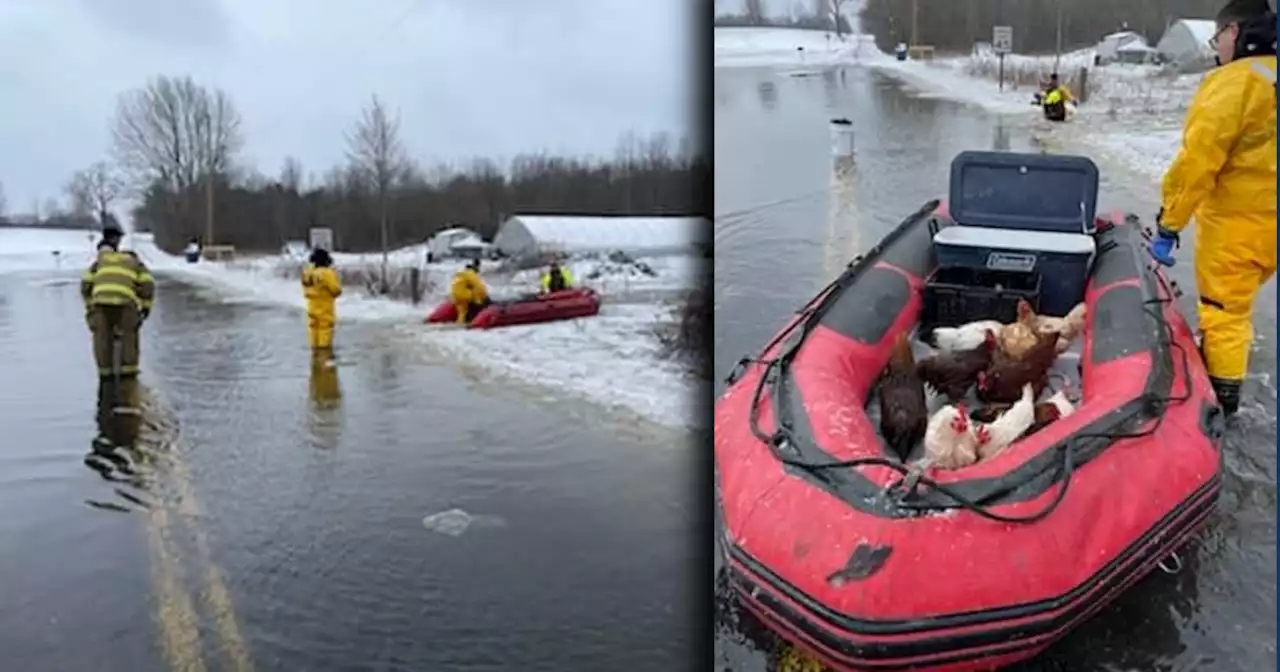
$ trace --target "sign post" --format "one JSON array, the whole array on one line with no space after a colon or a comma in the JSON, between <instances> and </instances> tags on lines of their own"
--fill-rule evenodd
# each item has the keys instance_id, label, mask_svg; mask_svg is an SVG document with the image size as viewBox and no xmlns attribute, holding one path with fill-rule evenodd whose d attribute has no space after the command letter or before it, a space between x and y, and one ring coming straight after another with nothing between
<instances>
[{"instance_id":1,"label":"sign post","mask_svg":"<svg viewBox=\"0 0 1280 672\"><path fill-rule=\"evenodd\" d=\"M1013 38L1013 33L1012 26L1002 25L993 26L992 41L993 50L997 53L999 60L999 90L1003 92L1003 80L1005 56L1012 52Z\"/></svg>"},{"instance_id":2,"label":"sign post","mask_svg":"<svg viewBox=\"0 0 1280 672\"><path fill-rule=\"evenodd\" d=\"M322 249L333 252L333 233L331 228L317 228L309 229L309 241L311 249Z\"/></svg>"}]
</instances>

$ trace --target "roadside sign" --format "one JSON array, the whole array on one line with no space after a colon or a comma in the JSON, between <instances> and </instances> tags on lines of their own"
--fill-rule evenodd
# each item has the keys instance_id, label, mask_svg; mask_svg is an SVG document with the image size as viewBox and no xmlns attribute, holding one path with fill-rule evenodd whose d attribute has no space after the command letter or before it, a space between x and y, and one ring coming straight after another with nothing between
<instances>
[{"instance_id":1,"label":"roadside sign","mask_svg":"<svg viewBox=\"0 0 1280 672\"><path fill-rule=\"evenodd\" d=\"M312 249L320 248L329 251L333 251L333 233L331 228L311 228L309 231L309 242Z\"/></svg>"},{"instance_id":2,"label":"roadside sign","mask_svg":"<svg viewBox=\"0 0 1280 672\"><path fill-rule=\"evenodd\" d=\"M998 54L1007 54L1012 52L1013 42L1013 31L1012 26L1002 25L993 26L992 41L993 50Z\"/></svg>"}]
</instances>

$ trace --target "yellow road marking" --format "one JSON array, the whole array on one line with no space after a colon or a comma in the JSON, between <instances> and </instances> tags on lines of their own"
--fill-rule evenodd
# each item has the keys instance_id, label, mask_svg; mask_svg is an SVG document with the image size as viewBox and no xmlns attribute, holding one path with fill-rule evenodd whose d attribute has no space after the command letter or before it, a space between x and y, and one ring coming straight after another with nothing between
<instances>
[{"instance_id":1,"label":"yellow road marking","mask_svg":"<svg viewBox=\"0 0 1280 672\"><path fill-rule=\"evenodd\" d=\"M195 560L204 567L201 595L203 604L209 609L219 650L233 672L253 672L254 666L237 620L224 572L212 560L207 536L200 524L201 509L192 484L190 472L183 458L171 412L159 406L154 395L146 394L151 400L151 429L160 435L153 437L166 448L159 455L167 464L170 484L174 487L178 500L176 510L166 501L152 508L147 519L157 597L156 614L166 660L173 672L204 672L206 668L199 635L199 622L191 599L183 588L180 559L172 535L174 527L170 515L175 514L195 539Z\"/></svg>"},{"instance_id":2,"label":"yellow road marking","mask_svg":"<svg viewBox=\"0 0 1280 672\"><path fill-rule=\"evenodd\" d=\"M205 672L198 630L198 619L190 599L182 586L180 562L171 543L168 511L161 505L149 510L147 529L150 549L156 608L155 619L160 629L161 644L168 667L175 672Z\"/></svg>"}]
</instances>

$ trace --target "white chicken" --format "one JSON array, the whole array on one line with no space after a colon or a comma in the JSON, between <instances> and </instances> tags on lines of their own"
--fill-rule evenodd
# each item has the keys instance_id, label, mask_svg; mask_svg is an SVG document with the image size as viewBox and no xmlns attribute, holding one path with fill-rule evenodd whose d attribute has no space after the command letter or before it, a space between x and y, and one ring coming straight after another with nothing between
<instances>
[{"instance_id":1,"label":"white chicken","mask_svg":"<svg viewBox=\"0 0 1280 672\"><path fill-rule=\"evenodd\" d=\"M998 321L992 320L982 320L965 324L958 327L934 327L931 339L932 345L939 350L946 352L956 352L974 350L983 344L987 337L987 333L997 334L1004 325Z\"/></svg>"},{"instance_id":2,"label":"white chicken","mask_svg":"<svg viewBox=\"0 0 1280 672\"><path fill-rule=\"evenodd\" d=\"M990 459L998 454L1024 434L1035 422L1035 407L1033 387L1028 384L1023 386L1022 397L994 421L988 424L978 423L974 430L978 442L977 451L980 459Z\"/></svg>"},{"instance_id":3,"label":"white chicken","mask_svg":"<svg viewBox=\"0 0 1280 672\"><path fill-rule=\"evenodd\" d=\"M1071 415L1075 411L1075 407L1071 401L1065 389L1059 389L1042 404L1052 405L1056 410L1057 415L1056 419Z\"/></svg>"},{"instance_id":4,"label":"white chicken","mask_svg":"<svg viewBox=\"0 0 1280 672\"><path fill-rule=\"evenodd\" d=\"M971 465L977 461L977 436L963 404L949 405L944 406L931 416L927 424L924 442L926 464L946 469L955 469Z\"/></svg>"}]
</instances>

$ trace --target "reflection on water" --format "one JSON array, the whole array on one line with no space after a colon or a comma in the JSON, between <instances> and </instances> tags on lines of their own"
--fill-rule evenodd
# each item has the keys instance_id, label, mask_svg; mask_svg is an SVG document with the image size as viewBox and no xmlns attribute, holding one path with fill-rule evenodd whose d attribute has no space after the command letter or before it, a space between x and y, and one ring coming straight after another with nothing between
<instances>
[{"instance_id":1,"label":"reflection on water","mask_svg":"<svg viewBox=\"0 0 1280 672\"><path fill-rule=\"evenodd\" d=\"M763 80L758 83L757 91L762 108L768 110L772 110L776 108L778 100L777 97L777 89L771 81Z\"/></svg>"},{"instance_id":2,"label":"reflection on water","mask_svg":"<svg viewBox=\"0 0 1280 672\"><path fill-rule=\"evenodd\" d=\"M727 372L740 356L754 353L840 266L840 259L864 251L922 202L947 194L950 161L960 150L988 148L1018 151L1072 151L1071 128L1042 128L1033 116L1001 118L943 100L910 97L894 82L865 70L848 68L845 87L833 86L831 70L822 77L822 90L766 69L716 71L715 146L715 354L717 371ZM1219 511L1200 540L1182 551L1183 568L1174 576L1156 571L1036 660L1017 668L1018 672L1249 670L1274 669L1276 632L1275 389L1267 375L1275 369L1275 283L1264 286L1258 301L1257 339L1248 387L1253 403L1226 438L1224 486ZM783 651L777 638L732 600L717 556L715 636L718 671L751 672L774 669ZM1158 187L1096 157L1102 171L1102 210L1121 209L1150 216L1158 206ZM844 175L833 171L827 121L835 116L853 119L858 139L857 169ZM768 110L735 102L767 80L787 103ZM1194 281L1189 263L1173 267L1173 277L1189 291L1182 308L1194 322Z\"/></svg>"}]
</instances>

